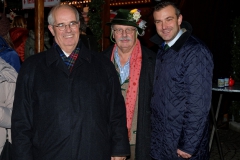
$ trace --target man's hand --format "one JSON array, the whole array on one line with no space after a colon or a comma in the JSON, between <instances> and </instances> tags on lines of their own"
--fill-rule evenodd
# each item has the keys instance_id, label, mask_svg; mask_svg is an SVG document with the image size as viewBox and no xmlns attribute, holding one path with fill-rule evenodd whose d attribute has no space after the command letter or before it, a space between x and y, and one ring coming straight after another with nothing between
<instances>
[{"instance_id":1,"label":"man's hand","mask_svg":"<svg viewBox=\"0 0 240 160\"><path fill-rule=\"evenodd\" d=\"M126 160L126 157L111 157L111 160Z\"/></svg>"},{"instance_id":2,"label":"man's hand","mask_svg":"<svg viewBox=\"0 0 240 160\"><path fill-rule=\"evenodd\" d=\"M178 157L186 158L190 158L193 157L189 154L178 149L177 148L177 153Z\"/></svg>"}]
</instances>

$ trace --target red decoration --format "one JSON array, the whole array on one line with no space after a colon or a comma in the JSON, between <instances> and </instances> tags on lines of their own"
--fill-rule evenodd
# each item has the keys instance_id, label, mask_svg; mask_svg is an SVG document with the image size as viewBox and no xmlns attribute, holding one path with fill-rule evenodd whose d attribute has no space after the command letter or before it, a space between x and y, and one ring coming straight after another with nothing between
<instances>
[{"instance_id":1,"label":"red decoration","mask_svg":"<svg viewBox=\"0 0 240 160\"><path fill-rule=\"evenodd\" d=\"M230 76L229 81L229 85L230 87L234 85L235 82Z\"/></svg>"}]
</instances>

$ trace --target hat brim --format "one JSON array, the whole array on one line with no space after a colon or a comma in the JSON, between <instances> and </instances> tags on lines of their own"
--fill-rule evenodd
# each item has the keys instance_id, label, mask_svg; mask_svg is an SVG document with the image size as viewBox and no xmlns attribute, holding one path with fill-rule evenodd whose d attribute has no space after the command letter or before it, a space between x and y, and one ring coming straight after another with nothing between
<instances>
[{"instance_id":1,"label":"hat brim","mask_svg":"<svg viewBox=\"0 0 240 160\"><path fill-rule=\"evenodd\" d=\"M111 22L105 23L108 25L115 25L116 24L121 25L132 26L137 28L139 34L142 34L143 30L140 28L139 27L136 22L130 21L117 20L113 19Z\"/></svg>"}]
</instances>

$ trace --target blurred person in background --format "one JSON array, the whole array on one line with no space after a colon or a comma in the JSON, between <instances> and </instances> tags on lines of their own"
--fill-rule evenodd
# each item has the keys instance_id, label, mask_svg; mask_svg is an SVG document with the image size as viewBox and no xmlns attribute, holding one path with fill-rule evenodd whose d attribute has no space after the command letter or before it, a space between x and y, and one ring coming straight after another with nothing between
<instances>
[{"instance_id":1,"label":"blurred person in background","mask_svg":"<svg viewBox=\"0 0 240 160\"><path fill-rule=\"evenodd\" d=\"M12 66L13 66L16 71L18 72L20 69L20 59L17 53L14 48L14 46L9 35L10 23L8 19L6 17L4 13L0 13L0 57L3 59Z\"/></svg>"},{"instance_id":2,"label":"blurred person in background","mask_svg":"<svg viewBox=\"0 0 240 160\"><path fill-rule=\"evenodd\" d=\"M15 88L16 84L17 74L16 70L9 64L4 60L1 57L0 60L0 118L0 156L6 140L6 133L7 131L9 141L11 142L11 130L10 132L11 124L11 119L13 104Z\"/></svg>"},{"instance_id":3,"label":"blurred person in background","mask_svg":"<svg viewBox=\"0 0 240 160\"><path fill-rule=\"evenodd\" d=\"M25 50L24 58L25 60L29 57L35 54L35 35L34 30L29 30L29 34L25 44L24 52ZM51 48L52 45L50 41L49 31L47 27L47 22L44 22L44 51L45 51L50 48Z\"/></svg>"},{"instance_id":4,"label":"blurred person in background","mask_svg":"<svg viewBox=\"0 0 240 160\"><path fill-rule=\"evenodd\" d=\"M87 48L94 51L98 51L98 43L96 39L96 36L95 38L91 31L90 32L90 34L88 30L90 30L90 29L88 25L84 22L84 19L81 13L80 14L80 38Z\"/></svg>"},{"instance_id":5,"label":"blurred person in background","mask_svg":"<svg viewBox=\"0 0 240 160\"><path fill-rule=\"evenodd\" d=\"M8 44L10 47L14 49L15 48L13 43L10 37L9 33L10 27L10 23L8 19L5 14L6 13L0 13L0 36L5 39L5 40Z\"/></svg>"},{"instance_id":6,"label":"blurred person in background","mask_svg":"<svg viewBox=\"0 0 240 160\"><path fill-rule=\"evenodd\" d=\"M27 22L25 18L22 16L18 15L16 16L15 16L12 23L12 27L9 31L10 36L13 43L16 51L18 54L20 58L21 62L24 62L24 52L26 40L27 40L29 31L28 32L27 26Z\"/></svg>"},{"instance_id":7,"label":"blurred person in background","mask_svg":"<svg viewBox=\"0 0 240 160\"><path fill-rule=\"evenodd\" d=\"M87 24L87 22L83 19L87 17L87 16L86 12L82 12L81 9L80 9L75 6L72 6L77 10L79 14L80 28L79 27L80 33L80 38L81 40L87 48L94 51L98 51L98 43L91 30ZM85 9L89 7L84 7L83 10L87 10Z\"/></svg>"}]
</instances>

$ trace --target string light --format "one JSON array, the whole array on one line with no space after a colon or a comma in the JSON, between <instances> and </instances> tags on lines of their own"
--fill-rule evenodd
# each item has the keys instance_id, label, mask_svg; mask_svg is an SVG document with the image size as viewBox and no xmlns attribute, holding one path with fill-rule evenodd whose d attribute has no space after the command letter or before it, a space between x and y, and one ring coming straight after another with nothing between
<instances>
[{"instance_id":1,"label":"string light","mask_svg":"<svg viewBox=\"0 0 240 160\"><path fill-rule=\"evenodd\" d=\"M91 0L71 0L73 1L68 0L68 1L61 2L61 4L65 4L77 6L75 7L79 8L83 8L82 4L83 6L83 4L87 4L91 2Z\"/></svg>"},{"instance_id":2,"label":"string light","mask_svg":"<svg viewBox=\"0 0 240 160\"><path fill-rule=\"evenodd\" d=\"M110 6L115 6L124 5L128 5L131 3L129 2L112 2L111 1ZM138 4L149 3L152 1L150 0L137 0L139 1L135 0L134 3L132 0L131 4Z\"/></svg>"}]
</instances>

